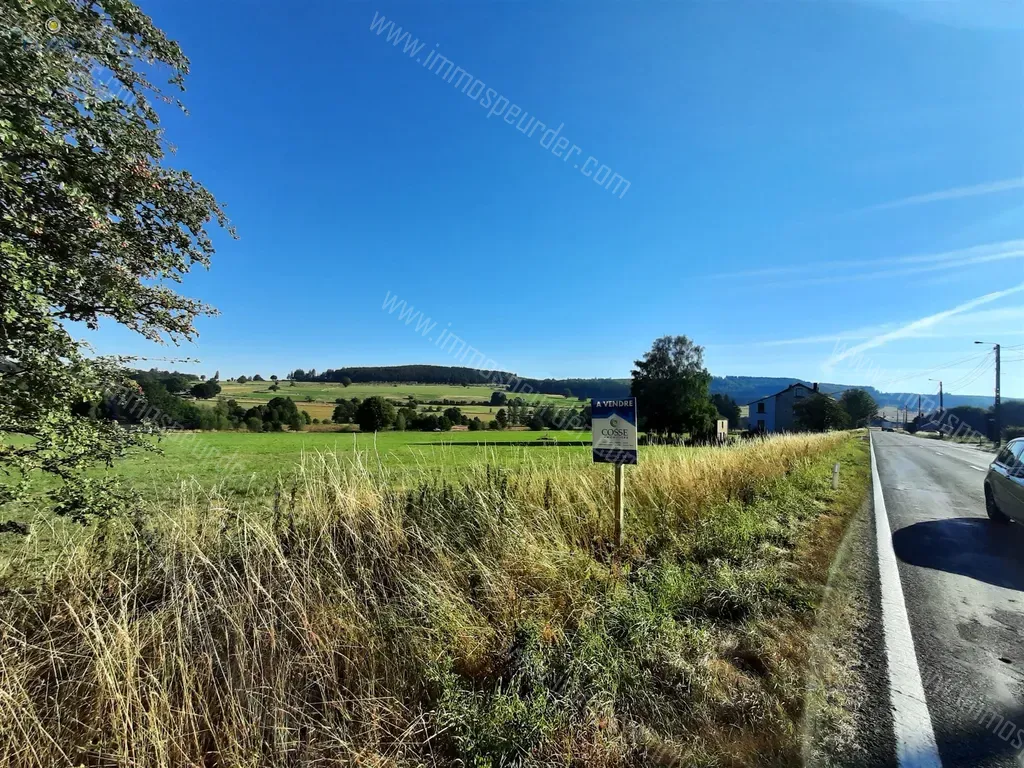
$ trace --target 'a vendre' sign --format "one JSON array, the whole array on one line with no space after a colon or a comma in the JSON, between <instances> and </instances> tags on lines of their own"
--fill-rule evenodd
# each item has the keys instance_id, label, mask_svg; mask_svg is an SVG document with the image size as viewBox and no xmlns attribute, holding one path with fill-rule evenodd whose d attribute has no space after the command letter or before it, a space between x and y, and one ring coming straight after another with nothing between
<instances>
[{"instance_id":1,"label":"'a vendre' sign","mask_svg":"<svg viewBox=\"0 0 1024 768\"><path fill-rule=\"evenodd\" d=\"M620 464L638 464L637 435L637 416L636 397L615 399L591 399L593 460L597 462Z\"/></svg>"}]
</instances>

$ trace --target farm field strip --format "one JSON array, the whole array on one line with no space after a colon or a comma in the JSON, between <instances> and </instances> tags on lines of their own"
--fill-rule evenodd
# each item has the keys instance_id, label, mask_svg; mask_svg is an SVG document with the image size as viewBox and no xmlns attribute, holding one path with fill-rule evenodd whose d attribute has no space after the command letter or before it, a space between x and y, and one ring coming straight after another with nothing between
<instances>
[{"instance_id":1,"label":"farm field strip","mask_svg":"<svg viewBox=\"0 0 1024 768\"><path fill-rule=\"evenodd\" d=\"M376 396L405 401L411 394L419 403L434 400L452 400L460 402L472 402L489 401L496 388L484 386L422 385L405 383L399 384L353 384L348 387L338 384L315 382L296 382L294 387L287 382L278 382L279 390L275 392L270 390L271 381L240 384L233 382L221 382L221 397L264 402L278 396L288 396L298 403L309 395L315 400L332 403L338 398L349 399L356 396L361 399ZM508 393L510 397L520 396L532 406L541 405L554 405L562 407L580 407L584 404L576 398L567 398L561 395Z\"/></svg>"}]
</instances>

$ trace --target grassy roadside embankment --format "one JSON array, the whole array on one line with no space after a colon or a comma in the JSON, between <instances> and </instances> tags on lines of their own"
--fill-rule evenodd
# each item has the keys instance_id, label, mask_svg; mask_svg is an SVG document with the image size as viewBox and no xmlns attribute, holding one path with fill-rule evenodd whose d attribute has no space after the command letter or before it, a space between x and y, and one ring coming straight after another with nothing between
<instances>
[{"instance_id":1,"label":"grassy roadside embankment","mask_svg":"<svg viewBox=\"0 0 1024 768\"><path fill-rule=\"evenodd\" d=\"M628 543L620 553L610 549L610 473L538 466L510 472L482 465L402 491L386 475L328 453L306 456L298 484L269 512L263 505L189 497L98 529L94 537L68 548L31 587L6 584L0 601L0 720L0 764L20 767L76 764L149 766L360 765L791 765L799 761L805 704L816 683L807 675L817 607L845 522L862 501L868 477L866 444L846 433L776 438L723 450L648 449L627 476ZM831 465L843 464L842 489L830 490Z\"/></svg>"}]
</instances>

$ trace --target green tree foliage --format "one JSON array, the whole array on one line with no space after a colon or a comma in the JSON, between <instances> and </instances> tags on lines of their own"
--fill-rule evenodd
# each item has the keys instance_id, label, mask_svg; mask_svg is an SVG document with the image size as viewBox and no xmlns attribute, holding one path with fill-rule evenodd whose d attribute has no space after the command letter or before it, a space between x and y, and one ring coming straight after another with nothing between
<instances>
[{"instance_id":1,"label":"green tree foliage","mask_svg":"<svg viewBox=\"0 0 1024 768\"><path fill-rule=\"evenodd\" d=\"M804 431L821 432L831 429L843 429L849 425L849 417L839 402L827 395L818 393L797 401L793 408L797 428Z\"/></svg>"},{"instance_id":2,"label":"green tree foliage","mask_svg":"<svg viewBox=\"0 0 1024 768\"><path fill-rule=\"evenodd\" d=\"M305 426L305 420L294 402L291 398L278 396L270 400L267 404L255 406L244 413L245 424L249 425L250 419L257 418L262 422L262 431L282 431L284 425L295 431L299 431Z\"/></svg>"},{"instance_id":3,"label":"green tree foliage","mask_svg":"<svg viewBox=\"0 0 1024 768\"><path fill-rule=\"evenodd\" d=\"M720 417L728 420L729 429L736 429L739 425L741 414L740 408L733 398L724 394L712 394L711 401Z\"/></svg>"},{"instance_id":4,"label":"green tree foliage","mask_svg":"<svg viewBox=\"0 0 1024 768\"><path fill-rule=\"evenodd\" d=\"M530 430L537 431L545 429L545 423L542 417L538 414L534 414L530 419L527 426Z\"/></svg>"},{"instance_id":5,"label":"green tree foliage","mask_svg":"<svg viewBox=\"0 0 1024 768\"><path fill-rule=\"evenodd\" d=\"M869 393L862 389L849 389L841 393L839 403L848 416L850 425L857 427L868 425L869 420L877 415L879 409L877 403Z\"/></svg>"},{"instance_id":6,"label":"green tree foliage","mask_svg":"<svg viewBox=\"0 0 1024 768\"><path fill-rule=\"evenodd\" d=\"M280 387L277 383L272 383L268 388L269 391L275 392L279 391Z\"/></svg>"},{"instance_id":7,"label":"green tree foliage","mask_svg":"<svg viewBox=\"0 0 1024 768\"><path fill-rule=\"evenodd\" d=\"M971 406L958 406L947 409L943 417L943 421L952 432L962 435L969 430L987 436L991 430L988 423L994 411Z\"/></svg>"},{"instance_id":8,"label":"green tree foliage","mask_svg":"<svg viewBox=\"0 0 1024 768\"><path fill-rule=\"evenodd\" d=\"M652 347L641 360L635 361L631 391L638 400L638 409L644 429L661 437L671 438L684 433L705 434L712 428L716 413L709 396L710 375L703 365L703 349L685 336L664 336L654 341Z\"/></svg>"},{"instance_id":9,"label":"green tree foliage","mask_svg":"<svg viewBox=\"0 0 1024 768\"><path fill-rule=\"evenodd\" d=\"M509 423L508 416L505 409L499 409L495 415L495 420L497 424L499 429L505 429Z\"/></svg>"},{"instance_id":10,"label":"green tree foliage","mask_svg":"<svg viewBox=\"0 0 1024 768\"><path fill-rule=\"evenodd\" d=\"M1024 424L1024 400L1006 400L1004 399L1001 404L1001 418L1003 425L1017 425Z\"/></svg>"},{"instance_id":11,"label":"green tree foliage","mask_svg":"<svg viewBox=\"0 0 1024 768\"><path fill-rule=\"evenodd\" d=\"M468 424L468 420L459 407L448 407L443 412L443 416L447 418L454 425L464 425Z\"/></svg>"},{"instance_id":12,"label":"green tree foliage","mask_svg":"<svg viewBox=\"0 0 1024 768\"><path fill-rule=\"evenodd\" d=\"M508 399L506 393L502 391L495 391L491 393L490 401L490 405L495 406L500 406L505 405Z\"/></svg>"},{"instance_id":13,"label":"green tree foliage","mask_svg":"<svg viewBox=\"0 0 1024 768\"><path fill-rule=\"evenodd\" d=\"M222 388L216 380L211 379L204 382L200 382L193 385L190 391L192 395L198 399L208 399L214 397L220 393Z\"/></svg>"},{"instance_id":14,"label":"green tree foliage","mask_svg":"<svg viewBox=\"0 0 1024 768\"><path fill-rule=\"evenodd\" d=\"M356 415L356 406L352 402L345 400L339 399L335 402L337 403L332 415L332 421L335 423L354 423Z\"/></svg>"},{"instance_id":15,"label":"green tree foliage","mask_svg":"<svg viewBox=\"0 0 1024 768\"><path fill-rule=\"evenodd\" d=\"M189 64L182 51L128 0L2 3L0 11L0 361L0 469L10 478L43 469L61 479L53 494L58 512L82 518L89 513L113 513L121 496L113 485L83 478L80 472L93 462L109 463L142 440L138 430L76 408L112 394L138 393L122 367L126 359L91 359L70 335L65 324L74 321L95 329L103 318L121 324L153 341L183 341L195 336L194 318L213 311L201 302L179 295L170 287L195 265L207 267L214 250L206 229L211 219L226 224L218 202L186 171L163 164L166 146L151 100L166 98L149 78L166 75L172 90L181 89ZM22 484L0 485L0 505L26 492ZM60 27L58 36L46 29L51 16Z\"/></svg>"},{"instance_id":16,"label":"green tree foliage","mask_svg":"<svg viewBox=\"0 0 1024 768\"><path fill-rule=\"evenodd\" d=\"M393 405L380 395L368 398L360 403L355 414L355 418L362 431L367 432L381 431L392 425L396 417L396 411Z\"/></svg>"},{"instance_id":17,"label":"green tree foliage","mask_svg":"<svg viewBox=\"0 0 1024 768\"><path fill-rule=\"evenodd\" d=\"M347 376L343 376L340 380L340 383L346 388L352 384L352 379Z\"/></svg>"},{"instance_id":18,"label":"green tree foliage","mask_svg":"<svg viewBox=\"0 0 1024 768\"><path fill-rule=\"evenodd\" d=\"M244 384L248 382L248 378L246 376L242 375L237 378L237 383L242 384Z\"/></svg>"}]
</instances>

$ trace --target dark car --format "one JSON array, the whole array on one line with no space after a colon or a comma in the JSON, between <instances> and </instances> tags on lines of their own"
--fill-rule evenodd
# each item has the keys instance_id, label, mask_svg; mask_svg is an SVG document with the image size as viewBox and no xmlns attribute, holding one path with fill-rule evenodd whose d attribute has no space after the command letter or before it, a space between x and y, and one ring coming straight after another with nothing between
<instances>
[{"instance_id":1,"label":"dark car","mask_svg":"<svg viewBox=\"0 0 1024 768\"><path fill-rule=\"evenodd\" d=\"M1024 438L1019 438L1009 442L999 453L990 466L984 482L984 488L987 514L992 520L1003 523L1014 521L1024 522L1024 449Z\"/></svg>"}]
</instances>

